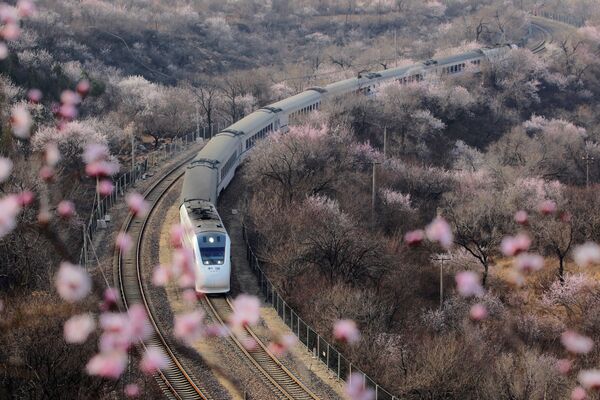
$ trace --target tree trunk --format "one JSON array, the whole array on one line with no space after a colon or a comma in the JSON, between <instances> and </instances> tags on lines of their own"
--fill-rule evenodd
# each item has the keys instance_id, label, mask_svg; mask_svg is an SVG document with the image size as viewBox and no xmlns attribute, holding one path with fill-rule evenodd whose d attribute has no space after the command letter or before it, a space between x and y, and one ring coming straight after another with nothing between
<instances>
[{"instance_id":1,"label":"tree trunk","mask_svg":"<svg viewBox=\"0 0 600 400\"><path fill-rule=\"evenodd\" d=\"M564 276L564 256L559 256L559 269L558 274L561 284L564 284L565 281Z\"/></svg>"},{"instance_id":2,"label":"tree trunk","mask_svg":"<svg viewBox=\"0 0 600 400\"><path fill-rule=\"evenodd\" d=\"M489 266L487 262L485 262L484 264L483 262L484 270L482 278L482 286L485 287L487 287L486 286L488 275Z\"/></svg>"}]
</instances>

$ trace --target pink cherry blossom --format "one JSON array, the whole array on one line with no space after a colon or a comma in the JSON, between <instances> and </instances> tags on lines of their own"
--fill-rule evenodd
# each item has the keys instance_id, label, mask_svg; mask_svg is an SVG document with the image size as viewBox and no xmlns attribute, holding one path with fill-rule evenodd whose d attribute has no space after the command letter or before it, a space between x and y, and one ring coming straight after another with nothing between
<instances>
[{"instance_id":1,"label":"pink cherry blossom","mask_svg":"<svg viewBox=\"0 0 600 400\"><path fill-rule=\"evenodd\" d=\"M195 260L193 250L186 248L177 248L173 253L171 266L173 275L176 280L179 287L183 288L187 288L195 286L196 278L194 267Z\"/></svg>"},{"instance_id":2,"label":"pink cherry blossom","mask_svg":"<svg viewBox=\"0 0 600 400\"><path fill-rule=\"evenodd\" d=\"M116 245L122 253L127 253L132 249L133 245L133 241L130 235L124 232L120 232L117 236L116 241L115 240Z\"/></svg>"},{"instance_id":3,"label":"pink cherry blossom","mask_svg":"<svg viewBox=\"0 0 600 400\"><path fill-rule=\"evenodd\" d=\"M598 244L591 242L587 242L583 244L578 246L574 250L574 259L577 264L582 267L587 267L596 264L600 264L600 247Z\"/></svg>"},{"instance_id":4,"label":"pink cherry blossom","mask_svg":"<svg viewBox=\"0 0 600 400\"><path fill-rule=\"evenodd\" d=\"M19 196L10 194L4 197L5 198L0 198L0 238L1 238L11 232L16 226L16 218L21 210Z\"/></svg>"},{"instance_id":5,"label":"pink cherry blossom","mask_svg":"<svg viewBox=\"0 0 600 400\"><path fill-rule=\"evenodd\" d=\"M37 220L40 225L47 225L50 221L52 217L52 216L48 210L45 209L41 209L37 217Z\"/></svg>"},{"instance_id":6,"label":"pink cherry blossom","mask_svg":"<svg viewBox=\"0 0 600 400\"><path fill-rule=\"evenodd\" d=\"M130 349L131 345L131 339L128 335L116 333L104 333L100 336L99 343L99 348L100 352L105 353L109 353L115 351L126 352Z\"/></svg>"},{"instance_id":7,"label":"pink cherry blossom","mask_svg":"<svg viewBox=\"0 0 600 400\"><path fill-rule=\"evenodd\" d=\"M487 318L488 314L488 312L485 306L481 304L478 303L473 305L470 309L469 315L472 321L481 321Z\"/></svg>"},{"instance_id":8,"label":"pink cherry blossom","mask_svg":"<svg viewBox=\"0 0 600 400\"><path fill-rule=\"evenodd\" d=\"M81 98L85 98L88 94L90 90L91 86L89 81L87 80L83 80L78 83L76 87L76 91Z\"/></svg>"},{"instance_id":9,"label":"pink cherry blossom","mask_svg":"<svg viewBox=\"0 0 600 400\"><path fill-rule=\"evenodd\" d=\"M43 98L43 94L41 90L34 88L35 89L31 89L27 92L27 96L29 100L29 101L35 104L39 103L42 99Z\"/></svg>"},{"instance_id":10,"label":"pink cherry blossom","mask_svg":"<svg viewBox=\"0 0 600 400\"><path fill-rule=\"evenodd\" d=\"M28 110L24 104L18 104L13 107L11 114L11 121L12 131L15 136L20 139L28 139L30 136L30 130L33 122L30 114Z\"/></svg>"},{"instance_id":11,"label":"pink cherry blossom","mask_svg":"<svg viewBox=\"0 0 600 400\"><path fill-rule=\"evenodd\" d=\"M563 375L566 375L571 371L572 367L572 361L568 359L561 359L557 361L556 366L557 370Z\"/></svg>"},{"instance_id":12,"label":"pink cherry blossom","mask_svg":"<svg viewBox=\"0 0 600 400\"><path fill-rule=\"evenodd\" d=\"M290 348L296 344L298 340L295 335L291 334L286 334L282 335L278 335L268 346L269 351L270 351L277 356L283 356Z\"/></svg>"},{"instance_id":13,"label":"pink cherry blossom","mask_svg":"<svg viewBox=\"0 0 600 400\"><path fill-rule=\"evenodd\" d=\"M125 387L125 394L127 397L134 398L140 396L141 392L139 386L136 384L127 384Z\"/></svg>"},{"instance_id":14,"label":"pink cherry blossom","mask_svg":"<svg viewBox=\"0 0 600 400\"><path fill-rule=\"evenodd\" d=\"M570 398L572 400L583 400L587 399L587 394L585 390L585 389L580 386L577 386L572 390Z\"/></svg>"},{"instance_id":15,"label":"pink cherry blossom","mask_svg":"<svg viewBox=\"0 0 600 400\"><path fill-rule=\"evenodd\" d=\"M75 119L77 116L79 112L76 106L72 104L64 104L59 107L59 111L58 113L63 119L67 121L71 121Z\"/></svg>"},{"instance_id":16,"label":"pink cherry blossom","mask_svg":"<svg viewBox=\"0 0 600 400\"><path fill-rule=\"evenodd\" d=\"M114 185L113 184L110 180L106 179L103 179L99 181L97 190L100 195L104 196L108 196L112 193L114 189Z\"/></svg>"},{"instance_id":17,"label":"pink cherry blossom","mask_svg":"<svg viewBox=\"0 0 600 400\"><path fill-rule=\"evenodd\" d=\"M180 224L176 224L171 227L170 232L170 238L171 246L175 248L178 248L182 246L184 236L185 232L185 228Z\"/></svg>"},{"instance_id":18,"label":"pink cherry blossom","mask_svg":"<svg viewBox=\"0 0 600 400\"><path fill-rule=\"evenodd\" d=\"M244 348L248 351L253 351L257 349L258 345L256 341L251 337L245 337L241 339L241 343Z\"/></svg>"},{"instance_id":19,"label":"pink cherry blossom","mask_svg":"<svg viewBox=\"0 0 600 400\"><path fill-rule=\"evenodd\" d=\"M101 310L103 311L107 311L115 307L117 304L119 298L119 294L117 290L114 288L110 288L110 287L106 289L105 290L103 294L103 302L101 306Z\"/></svg>"},{"instance_id":20,"label":"pink cherry blossom","mask_svg":"<svg viewBox=\"0 0 600 400\"><path fill-rule=\"evenodd\" d=\"M129 319L129 329L130 329L132 338L141 340L142 341L147 340L151 336L153 331L145 308L142 304L134 304L129 307L127 314Z\"/></svg>"},{"instance_id":21,"label":"pink cherry blossom","mask_svg":"<svg viewBox=\"0 0 600 400\"><path fill-rule=\"evenodd\" d=\"M106 161L98 161L86 165L85 171L88 176L93 177L103 177L115 175L119 170L119 166L117 163Z\"/></svg>"},{"instance_id":22,"label":"pink cherry blossom","mask_svg":"<svg viewBox=\"0 0 600 400\"><path fill-rule=\"evenodd\" d=\"M81 300L87 296L91 289L91 279L88 273L81 267L67 262L62 262L58 271L55 282L57 290L62 299L68 302L73 303Z\"/></svg>"},{"instance_id":23,"label":"pink cherry blossom","mask_svg":"<svg viewBox=\"0 0 600 400\"><path fill-rule=\"evenodd\" d=\"M479 277L476 273L469 271L464 271L457 273L455 278L459 294L464 297L469 297L474 296L481 297L484 293L483 287L481 286Z\"/></svg>"},{"instance_id":24,"label":"pink cherry blossom","mask_svg":"<svg viewBox=\"0 0 600 400\"><path fill-rule=\"evenodd\" d=\"M415 231L410 231L405 234L404 239L405 243L409 245L410 246L417 246L421 244L425 237L425 232L422 230L413 230Z\"/></svg>"},{"instance_id":25,"label":"pink cherry blossom","mask_svg":"<svg viewBox=\"0 0 600 400\"><path fill-rule=\"evenodd\" d=\"M528 215L526 211L521 210L516 212L514 217L515 221L516 222L521 225L526 225L528 222Z\"/></svg>"},{"instance_id":26,"label":"pink cherry blossom","mask_svg":"<svg viewBox=\"0 0 600 400\"><path fill-rule=\"evenodd\" d=\"M0 184L4 181L9 177L11 173L13 168L13 164L11 160L7 158L1 157L0 158Z\"/></svg>"},{"instance_id":27,"label":"pink cherry blossom","mask_svg":"<svg viewBox=\"0 0 600 400\"><path fill-rule=\"evenodd\" d=\"M147 374L152 374L159 370L166 368L168 364L168 361L166 357L159 348L155 347L148 347L145 352L143 357L140 363L140 367L143 372Z\"/></svg>"},{"instance_id":28,"label":"pink cherry blossom","mask_svg":"<svg viewBox=\"0 0 600 400\"><path fill-rule=\"evenodd\" d=\"M53 168L58 164L61 158L60 150L59 149L57 143L53 142L49 142L51 143L46 144L44 153L46 165Z\"/></svg>"},{"instance_id":29,"label":"pink cherry blossom","mask_svg":"<svg viewBox=\"0 0 600 400\"><path fill-rule=\"evenodd\" d=\"M192 312L175 316L174 333L176 337L189 344L191 344L202 336L204 327L203 325L204 317L204 312L197 310Z\"/></svg>"},{"instance_id":30,"label":"pink cherry blossom","mask_svg":"<svg viewBox=\"0 0 600 400\"><path fill-rule=\"evenodd\" d=\"M0 36L1 36L7 41L15 41L19 37L21 33L21 29L20 28L17 24L13 23L9 23L0 28Z\"/></svg>"},{"instance_id":31,"label":"pink cherry blossom","mask_svg":"<svg viewBox=\"0 0 600 400\"><path fill-rule=\"evenodd\" d=\"M32 203L34 199L34 193L30 191L23 191L17 195L17 199L18 203L21 207L25 207L32 204Z\"/></svg>"},{"instance_id":32,"label":"pink cherry blossom","mask_svg":"<svg viewBox=\"0 0 600 400\"><path fill-rule=\"evenodd\" d=\"M428 239L431 241L439 242L442 247L449 249L453 242L453 235L449 224L441 217L436 217L426 228L425 232Z\"/></svg>"},{"instance_id":33,"label":"pink cherry blossom","mask_svg":"<svg viewBox=\"0 0 600 400\"><path fill-rule=\"evenodd\" d=\"M546 215L552 214L556 211L557 207L557 206L555 202L551 200L545 200L541 202L540 202L538 206L538 211L544 215Z\"/></svg>"},{"instance_id":34,"label":"pink cherry blossom","mask_svg":"<svg viewBox=\"0 0 600 400\"><path fill-rule=\"evenodd\" d=\"M94 319L90 313L84 313L86 314L75 315L65 322L64 327L64 336L67 343L84 343L87 339L90 333L94 331L95 327L95 323Z\"/></svg>"},{"instance_id":35,"label":"pink cherry blossom","mask_svg":"<svg viewBox=\"0 0 600 400\"><path fill-rule=\"evenodd\" d=\"M578 380L582 386L586 389L600 390L600 369L591 369L589 370L583 370L579 372L578 376Z\"/></svg>"},{"instance_id":36,"label":"pink cherry blossom","mask_svg":"<svg viewBox=\"0 0 600 400\"><path fill-rule=\"evenodd\" d=\"M517 270L521 272L526 273L536 272L542 269L544 265L544 260L542 256L536 254L528 253L522 253L517 256L514 261L514 265Z\"/></svg>"},{"instance_id":37,"label":"pink cherry blossom","mask_svg":"<svg viewBox=\"0 0 600 400\"><path fill-rule=\"evenodd\" d=\"M103 144L91 143L85 147L82 157L85 163L88 164L108 159L109 155L110 155L109 150L107 146Z\"/></svg>"},{"instance_id":38,"label":"pink cherry blossom","mask_svg":"<svg viewBox=\"0 0 600 400\"><path fill-rule=\"evenodd\" d=\"M86 368L88 374L108 378L117 379L124 371L127 365L127 354L120 351L111 351L113 352L101 353L96 355L87 363Z\"/></svg>"},{"instance_id":39,"label":"pink cherry blossom","mask_svg":"<svg viewBox=\"0 0 600 400\"><path fill-rule=\"evenodd\" d=\"M234 329L249 326L256 325L260 318L260 303L257 297L244 294L240 294L233 302L233 312L230 316L229 323Z\"/></svg>"},{"instance_id":40,"label":"pink cherry blossom","mask_svg":"<svg viewBox=\"0 0 600 400\"><path fill-rule=\"evenodd\" d=\"M594 342L589 338L585 336L579 334L573 331L565 331L561 336L561 342L565 348L570 352L576 354L585 354L590 352L594 346Z\"/></svg>"},{"instance_id":41,"label":"pink cherry blossom","mask_svg":"<svg viewBox=\"0 0 600 400\"><path fill-rule=\"evenodd\" d=\"M365 385L364 375L360 373L355 372L350 375L344 388L346 394L350 400L375 400L375 395L373 389L369 388Z\"/></svg>"},{"instance_id":42,"label":"pink cherry blossom","mask_svg":"<svg viewBox=\"0 0 600 400\"><path fill-rule=\"evenodd\" d=\"M190 305L194 305L197 303L198 299L198 293L193 289L187 289L183 291L182 296L183 300L188 304Z\"/></svg>"},{"instance_id":43,"label":"pink cherry blossom","mask_svg":"<svg viewBox=\"0 0 600 400\"><path fill-rule=\"evenodd\" d=\"M205 331L205 335L208 337L225 337L229 332L225 326L220 324L211 324L206 326Z\"/></svg>"},{"instance_id":44,"label":"pink cherry blossom","mask_svg":"<svg viewBox=\"0 0 600 400\"><path fill-rule=\"evenodd\" d=\"M61 103L65 105L78 105L81 101L81 96L77 93L70 90L66 90L61 93Z\"/></svg>"},{"instance_id":45,"label":"pink cherry blossom","mask_svg":"<svg viewBox=\"0 0 600 400\"><path fill-rule=\"evenodd\" d=\"M149 209L149 205L145 200L143 196L138 193L133 192L126 195L126 202L131 212L135 215L139 217L144 217L147 213Z\"/></svg>"},{"instance_id":46,"label":"pink cherry blossom","mask_svg":"<svg viewBox=\"0 0 600 400\"><path fill-rule=\"evenodd\" d=\"M172 276L171 272L168 267L163 265L159 265L154 268L153 272L152 281L155 286L163 286L167 285Z\"/></svg>"},{"instance_id":47,"label":"pink cherry blossom","mask_svg":"<svg viewBox=\"0 0 600 400\"><path fill-rule=\"evenodd\" d=\"M53 180L55 175L55 172L54 168L48 166L44 166L40 169L39 173L39 177L43 180L47 182L49 182Z\"/></svg>"},{"instance_id":48,"label":"pink cherry blossom","mask_svg":"<svg viewBox=\"0 0 600 400\"><path fill-rule=\"evenodd\" d=\"M501 250L504 255L510 257L520 253L528 250L531 244L531 240L525 233L521 233L513 237L511 236L504 237L501 243Z\"/></svg>"},{"instance_id":49,"label":"pink cherry blossom","mask_svg":"<svg viewBox=\"0 0 600 400\"><path fill-rule=\"evenodd\" d=\"M346 319L347 320L339 320L334 323L333 332L334 338L339 341L350 344L354 344L360 340L360 333L358 329L357 325L355 321Z\"/></svg>"},{"instance_id":50,"label":"pink cherry blossom","mask_svg":"<svg viewBox=\"0 0 600 400\"><path fill-rule=\"evenodd\" d=\"M131 331L131 327L129 323L129 316L125 313L107 312L100 315L100 326L104 332L104 333L117 335L126 339L130 341L132 332Z\"/></svg>"},{"instance_id":51,"label":"pink cherry blossom","mask_svg":"<svg viewBox=\"0 0 600 400\"><path fill-rule=\"evenodd\" d=\"M19 19L19 14L17 8L9 5L5 3L1 3L0 6L0 21L5 24L10 23L16 23Z\"/></svg>"},{"instance_id":52,"label":"pink cherry blossom","mask_svg":"<svg viewBox=\"0 0 600 400\"><path fill-rule=\"evenodd\" d=\"M23 18L29 17L34 15L37 12L36 7L34 3L30 0L19 0L16 5L19 15Z\"/></svg>"},{"instance_id":53,"label":"pink cherry blossom","mask_svg":"<svg viewBox=\"0 0 600 400\"><path fill-rule=\"evenodd\" d=\"M75 206L73 202L66 200L62 200L57 206L57 213L60 217L64 219L68 219L74 216L75 214Z\"/></svg>"}]
</instances>

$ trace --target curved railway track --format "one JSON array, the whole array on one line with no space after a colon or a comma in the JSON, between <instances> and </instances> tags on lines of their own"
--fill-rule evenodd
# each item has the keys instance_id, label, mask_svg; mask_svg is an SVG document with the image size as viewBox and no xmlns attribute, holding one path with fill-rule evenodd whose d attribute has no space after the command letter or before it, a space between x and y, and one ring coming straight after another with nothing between
<instances>
[{"instance_id":1,"label":"curved railway track","mask_svg":"<svg viewBox=\"0 0 600 400\"><path fill-rule=\"evenodd\" d=\"M183 175L183 167L192 159L189 158L172 169L148 189L145 194L146 199L151 205L151 209L147 216L142 220L129 214L124 225L124 229L134 239L135 247L130 253L122 254L117 250L115 257L117 263L119 287L123 303L126 309L132 304L139 303L145 307L154 332L149 340L140 347L145 348L154 346L160 349L168 361L168 367L157 373L157 382L168 398L176 400L211 400L207 390L193 377L179 361L180 357L169 342L158 325L157 320L147 297L142 277L141 247L148 221L159 202L169 190Z\"/></svg>"},{"instance_id":2,"label":"curved railway track","mask_svg":"<svg viewBox=\"0 0 600 400\"><path fill-rule=\"evenodd\" d=\"M245 328L242 332L230 333L229 339L237 348L250 362L259 373L267 385L271 390L279 399L290 400L318 400L318 397L297 379L269 350L265 345L251 329ZM205 307L216 320L219 323L223 325L233 311L233 306L229 297L220 296L216 297L210 296L206 296L202 301ZM257 344L253 349L247 350L243 344L248 341L253 341Z\"/></svg>"},{"instance_id":3,"label":"curved railway track","mask_svg":"<svg viewBox=\"0 0 600 400\"><path fill-rule=\"evenodd\" d=\"M539 54L545 52L547 44L551 44L553 40L553 36L551 31L545 27L541 25L534 22L531 22L532 29L537 31L541 33L543 37L541 41L535 44L530 50L535 54Z\"/></svg>"}]
</instances>

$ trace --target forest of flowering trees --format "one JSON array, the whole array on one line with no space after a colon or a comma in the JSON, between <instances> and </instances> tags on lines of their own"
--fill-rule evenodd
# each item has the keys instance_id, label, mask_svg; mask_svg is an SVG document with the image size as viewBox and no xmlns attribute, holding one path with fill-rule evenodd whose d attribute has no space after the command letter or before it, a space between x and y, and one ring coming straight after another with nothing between
<instances>
[{"instance_id":1,"label":"forest of flowering trees","mask_svg":"<svg viewBox=\"0 0 600 400\"><path fill-rule=\"evenodd\" d=\"M269 275L297 311L322 334L338 344L345 355L395 395L409 399L584 399L599 395L600 385L600 269L600 202L595 192L600 186L600 62L600 6L593 0L545 1L543 10L586 20L586 25L548 44L543 57L518 47L480 71L401 85L384 84L374 96L351 95L330 101L285 133L277 132L258 144L241 171L248 190L244 214ZM77 264L83 225L98 195L113 193L112 178L129 168L132 150L145 155L199 128L232 123L260 107L310 87L373 71L502 43L518 43L528 34L529 11L543 6L534 1L416 0L273 0L268 1L16 0L0 5L0 398L161 398L153 374L168 363L155 348L137 346L151 335L146 311L138 304L120 312L115 284L98 269L89 271ZM240 294L226 329L208 322L200 309L173 315L173 337L186 346L200 338L223 336L260 323L260 302L256 297ZM153 286L175 285L189 304L195 304L193 254L182 246L183 227L170 227L171 261L154 269ZM135 218L144 218L149 204L133 190L124 199ZM351 400L371 400L373 392L352 380L344 389ZM270 350L283 355L295 342L293 335L271 337ZM109 247L131 252L132 238L121 232ZM440 274L446 289L439 299Z\"/></svg>"}]
</instances>

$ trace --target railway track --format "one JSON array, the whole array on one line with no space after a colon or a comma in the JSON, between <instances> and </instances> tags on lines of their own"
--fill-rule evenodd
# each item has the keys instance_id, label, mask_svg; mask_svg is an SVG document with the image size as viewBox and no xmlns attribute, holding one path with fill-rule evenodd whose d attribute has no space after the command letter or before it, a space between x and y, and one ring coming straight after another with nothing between
<instances>
[{"instance_id":1,"label":"railway track","mask_svg":"<svg viewBox=\"0 0 600 400\"><path fill-rule=\"evenodd\" d=\"M229 339L248 360L259 373L272 392L280 399L291 400L318 400L318 397L299 381L268 349L264 344L250 328L245 328L242 332L230 333ZM202 301L207 309L218 322L223 325L233 311L233 306L229 298L222 296L218 297L206 296ZM253 349L247 350L243 344L248 341L253 341L257 344Z\"/></svg>"},{"instance_id":2,"label":"railway track","mask_svg":"<svg viewBox=\"0 0 600 400\"><path fill-rule=\"evenodd\" d=\"M535 54L539 54L545 52L547 44L551 44L553 40L553 36L551 31L545 27L532 21L531 25L532 29L540 32L543 36L542 40L534 45L530 50Z\"/></svg>"},{"instance_id":3,"label":"railway track","mask_svg":"<svg viewBox=\"0 0 600 400\"><path fill-rule=\"evenodd\" d=\"M153 346L159 348L168 361L168 367L157 373L157 382L167 397L176 400L212 400L206 388L201 385L181 363L179 356L167 339L160 328L155 315L149 303L142 278L141 248L147 224L158 203L169 190L183 175L183 167L192 159L190 158L172 169L152 186L145 194L145 198L151 205L151 210L143 220L133 218L131 213L127 218L123 229L134 239L134 250L124 255L117 251L115 257L117 263L119 287L123 303L126 309L132 304L139 303L145 306L151 325L154 331L150 339L140 346L144 349Z\"/></svg>"}]
</instances>

